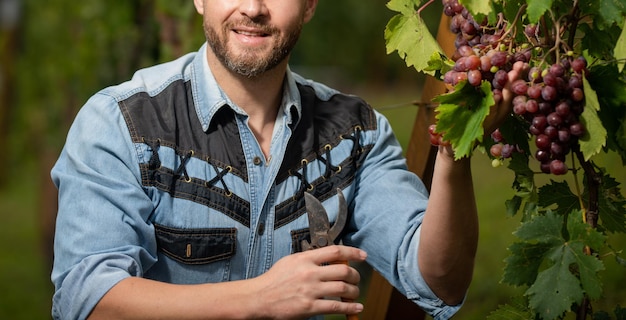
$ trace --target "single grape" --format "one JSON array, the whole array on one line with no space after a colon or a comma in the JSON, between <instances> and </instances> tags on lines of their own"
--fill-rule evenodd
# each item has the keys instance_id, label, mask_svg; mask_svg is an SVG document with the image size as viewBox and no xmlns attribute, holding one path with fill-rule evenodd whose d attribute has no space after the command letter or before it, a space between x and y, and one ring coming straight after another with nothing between
<instances>
[{"instance_id":1,"label":"single grape","mask_svg":"<svg viewBox=\"0 0 626 320\"><path fill-rule=\"evenodd\" d=\"M501 132L498 128L491 133L491 138L492 138L494 142L499 143L503 141L503 137Z\"/></svg>"},{"instance_id":2,"label":"single grape","mask_svg":"<svg viewBox=\"0 0 626 320\"><path fill-rule=\"evenodd\" d=\"M509 158L511 157L513 152L515 149L516 148L512 145L508 144L504 144L502 147L501 154L503 158Z\"/></svg>"},{"instance_id":3,"label":"single grape","mask_svg":"<svg viewBox=\"0 0 626 320\"><path fill-rule=\"evenodd\" d=\"M566 150L562 144L558 142L551 142L550 147L550 151L553 156L558 157L558 156L562 156L566 153L565 150Z\"/></svg>"},{"instance_id":4,"label":"single grape","mask_svg":"<svg viewBox=\"0 0 626 320\"><path fill-rule=\"evenodd\" d=\"M537 136L543 133L543 131L533 125L530 125L528 130L532 135Z\"/></svg>"},{"instance_id":5,"label":"single grape","mask_svg":"<svg viewBox=\"0 0 626 320\"><path fill-rule=\"evenodd\" d=\"M556 105L555 110L558 115L562 117L567 117L570 113L570 104L565 101L561 101Z\"/></svg>"},{"instance_id":6,"label":"single grape","mask_svg":"<svg viewBox=\"0 0 626 320\"><path fill-rule=\"evenodd\" d=\"M507 54L506 52L496 51L491 58L491 64L494 66L500 67L504 66L507 61Z\"/></svg>"},{"instance_id":7,"label":"single grape","mask_svg":"<svg viewBox=\"0 0 626 320\"><path fill-rule=\"evenodd\" d=\"M475 69L473 70L468 71L467 75L467 79L470 85L475 86L475 87L480 85L482 81L482 73L478 70Z\"/></svg>"},{"instance_id":8,"label":"single grape","mask_svg":"<svg viewBox=\"0 0 626 320\"><path fill-rule=\"evenodd\" d=\"M552 160L549 166L550 170L550 174L551 173L555 175L561 175L566 174L568 170L567 166L563 161L559 160Z\"/></svg>"},{"instance_id":9,"label":"single grape","mask_svg":"<svg viewBox=\"0 0 626 320\"><path fill-rule=\"evenodd\" d=\"M476 35L477 31L477 29L473 22L471 21L466 21L466 23L461 26L461 29L464 34L471 35L471 36Z\"/></svg>"},{"instance_id":10,"label":"single grape","mask_svg":"<svg viewBox=\"0 0 626 320\"><path fill-rule=\"evenodd\" d=\"M542 98L547 101L551 101L556 100L558 96L558 92L556 88L552 86L548 85L546 85L542 90Z\"/></svg>"},{"instance_id":11,"label":"single grape","mask_svg":"<svg viewBox=\"0 0 626 320\"><path fill-rule=\"evenodd\" d=\"M564 143L569 142L571 137L570 131L568 129L562 128L558 130L558 140Z\"/></svg>"},{"instance_id":12,"label":"single grape","mask_svg":"<svg viewBox=\"0 0 626 320\"><path fill-rule=\"evenodd\" d=\"M570 134L577 137L581 137L585 133L585 129L582 123L578 122L570 124L569 128Z\"/></svg>"},{"instance_id":13,"label":"single grape","mask_svg":"<svg viewBox=\"0 0 626 320\"><path fill-rule=\"evenodd\" d=\"M519 79L517 80L516 80L511 84L511 88L514 93L518 95L524 95L527 93L528 87L528 86L525 80Z\"/></svg>"},{"instance_id":14,"label":"single grape","mask_svg":"<svg viewBox=\"0 0 626 320\"><path fill-rule=\"evenodd\" d=\"M480 69L484 71L488 71L490 70L492 66L491 64L491 60L489 57L482 55L484 56L480 56Z\"/></svg>"},{"instance_id":15,"label":"single grape","mask_svg":"<svg viewBox=\"0 0 626 320\"><path fill-rule=\"evenodd\" d=\"M551 142L549 137L544 134L539 134L535 139L535 143L538 149L543 150L549 150L550 148Z\"/></svg>"},{"instance_id":16,"label":"single grape","mask_svg":"<svg viewBox=\"0 0 626 320\"><path fill-rule=\"evenodd\" d=\"M585 71L585 70L587 66L587 62L585 58L581 56L575 59L571 62L571 66L572 70L578 74L580 74Z\"/></svg>"},{"instance_id":17,"label":"single grape","mask_svg":"<svg viewBox=\"0 0 626 320\"><path fill-rule=\"evenodd\" d=\"M552 112L554 113L550 113L547 117L546 116L548 124L552 126L557 127L563 122L563 118L556 112Z\"/></svg>"},{"instance_id":18,"label":"single grape","mask_svg":"<svg viewBox=\"0 0 626 320\"><path fill-rule=\"evenodd\" d=\"M502 156L502 152L503 144L499 143L495 143L497 144L492 145L490 149L490 154L494 157L499 158Z\"/></svg>"},{"instance_id":19,"label":"single grape","mask_svg":"<svg viewBox=\"0 0 626 320\"><path fill-rule=\"evenodd\" d=\"M558 63L554 63L556 64L551 65L549 69L549 73L553 75L558 78L563 76L565 74L565 70L564 66Z\"/></svg>"},{"instance_id":20,"label":"single grape","mask_svg":"<svg viewBox=\"0 0 626 320\"><path fill-rule=\"evenodd\" d=\"M524 32L528 37L535 38L537 34L537 29L538 29L536 24L529 24L525 26Z\"/></svg>"},{"instance_id":21,"label":"single grape","mask_svg":"<svg viewBox=\"0 0 626 320\"><path fill-rule=\"evenodd\" d=\"M576 74L574 74L569 78L568 83L570 88L582 88L583 86L582 78L578 75Z\"/></svg>"},{"instance_id":22,"label":"single grape","mask_svg":"<svg viewBox=\"0 0 626 320\"><path fill-rule=\"evenodd\" d=\"M553 74L548 72L542 77L543 81L547 86L551 86L556 87L558 83L557 82L557 77Z\"/></svg>"},{"instance_id":23,"label":"single grape","mask_svg":"<svg viewBox=\"0 0 626 320\"><path fill-rule=\"evenodd\" d=\"M538 161L543 162L544 162L550 159L550 152L549 152L545 150L537 150L535 154L535 157Z\"/></svg>"},{"instance_id":24,"label":"single grape","mask_svg":"<svg viewBox=\"0 0 626 320\"><path fill-rule=\"evenodd\" d=\"M539 110L539 105L537 101L533 99L528 99L525 105L526 112L531 113L533 114L538 112Z\"/></svg>"},{"instance_id":25,"label":"single grape","mask_svg":"<svg viewBox=\"0 0 626 320\"><path fill-rule=\"evenodd\" d=\"M498 70L495 74L492 83L493 87L497 89L503 89L506 84L508 80L508 75L506 71L504 70Z\"/></svg>"},{"instance_id":26,"label":"single grape","mask_svg":"<svg viewBox=\"0 0 626 320\"><path fill-rule=\"evenodd\" d=\"M533 126L540 130L545 130L548 124L547 117L541 114L539 114L533 118L532 123Z\"/></svg>"},{"instance_id":27,"label":"single grape","mask_svg":"<svg viewBox=\"0 0 626 320\"><path fill-rule=\"evenodd\" d=\"M535 99L539 99L541 96L542 89L540 85L536 84L534 84L529 87L528 86L527 93L526 93L529 97L530 98Z\"/></svg>"},{"instance_id":28,"label":"single grape","mask_svg":"<svg viewBox=\"0 0 626 320\"><path fill-rule=\"evenodd\" d=\"M458 53L463 57L468 57L475 54L473 50L470 46L466 45L464 45L457 48Z\"/></svg>"},{"instance_id":29,"label":"single grape","mask_svg":"<svg viewBox=\"0 0 626 320\"><path fill-rule=\"evenodd\" d=\"M550 138L552 140L554 140L558 138L558 131L559 131L556 127L549 125L551 126L547 126L544 130L544 134Z\"/></svg>"},{"instance_id":30,"label":"single grape","mask_svg":"<svg viewBox=\"0 0 626 320\"><path fill-rule=\"evenodd\" d=\"M582 89L578 88L574 88L571 93L570 97L571 97L573 101L579 102L583 100L584 98L584 93Z\"/></svg>"}]
</instances>

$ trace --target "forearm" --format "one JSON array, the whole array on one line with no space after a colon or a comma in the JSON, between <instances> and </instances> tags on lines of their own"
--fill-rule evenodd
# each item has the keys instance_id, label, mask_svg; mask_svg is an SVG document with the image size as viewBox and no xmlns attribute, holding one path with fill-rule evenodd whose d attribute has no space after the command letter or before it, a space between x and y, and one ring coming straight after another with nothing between
<instances>
[{"instance_id":1,"label":"forearm","mask_svg":"<svg viewBox=\"0 0 626 320\"><path fill-rule=\"evenodd\" d=\"M250 280L210 284L188 285L179 285L160 282L137 277L131 277L123 280L117 284L101 299L92 312L89 319L238 319L253 318L251 310L255 309L253 305L258 300L250 296L250 288L243 283Z\"/></svg>"},{"instance_id":2,"label":"forearm","mask_svg":"<svg viewBox=\"0 0 626 320\"><path fill-rule=\"evenodd\" d=\"M472 181L470 158L465 158L458 161L454 161L449 150L445 147L440 147L436 160L429 202L422 226L418 256L420 270L424 278L433 291L450 306L461 302L471 281L478 238L478 221Z\"/></svg>"}]
</instances>

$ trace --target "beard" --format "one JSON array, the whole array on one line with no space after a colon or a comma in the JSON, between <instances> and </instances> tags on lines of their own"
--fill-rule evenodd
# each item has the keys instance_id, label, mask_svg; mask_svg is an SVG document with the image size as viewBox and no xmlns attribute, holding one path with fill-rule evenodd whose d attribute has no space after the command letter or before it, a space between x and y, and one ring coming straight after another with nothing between
<instances>
[{"instance_id":1,"label":"beard","mask_svg":"<svg viewBox=\"0 0 626 320\"><path fill-rule=\"evenodd\" d=\"M278 38L268 52L263 48L248 48L237 54L227 48L229 35L234 26L239 25L257 28L267 34L273 35L279 34L278 29L268 25L257 23L248 19L237 22L226 23L220 32L204 24L205 34L209 45L220 62L228 69L242 76L250 78L254 78L274 68L288 57L295 45L301 32L302 24L299 24L290 30L286 36Z\"/></svg>"}]
</instances>

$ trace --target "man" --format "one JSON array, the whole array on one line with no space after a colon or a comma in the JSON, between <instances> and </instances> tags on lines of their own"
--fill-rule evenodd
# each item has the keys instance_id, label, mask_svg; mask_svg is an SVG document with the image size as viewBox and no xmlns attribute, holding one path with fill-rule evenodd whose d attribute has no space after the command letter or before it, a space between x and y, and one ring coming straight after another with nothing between
<instances>
[{"instance_id":1,"label":"man","mask_svg":"<svg viewBox=\"0 0 626 320\"><path fill-rule=\"evenodd\" d=\"M291 73L287 61L303 25L313 17L318 0L194 0L195 6L203 18L207 42L199 51L166 64L139 71L130 81L104 90L93 96L80 111L69 133L67 143L51 175L60 192L55 246L53 317L61 319L88 318L97 319L235 319L246 318L297 319L332 313L358 314L364 305L324 297L358 298L360 277L355 268L332 261L367 261L409 297L437 319L447 319L459 309L471 279L477 240L477 222L469 160L454 161L450 147L439 147L430 201L419 178L407 171L402 152L386 120L358 98L345 95ZM337 214L337 187L343 190L351 212L340 245L302 252L300 242L308 237L303 195L307 191L323 201L332 222Z\"/></svg>"}]
</instances>

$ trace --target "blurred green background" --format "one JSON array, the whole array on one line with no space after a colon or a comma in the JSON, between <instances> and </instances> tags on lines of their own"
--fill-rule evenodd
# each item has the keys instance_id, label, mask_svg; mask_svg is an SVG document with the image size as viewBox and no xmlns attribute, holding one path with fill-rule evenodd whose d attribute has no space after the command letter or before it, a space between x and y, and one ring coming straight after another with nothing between
<instances>
[{"instance_id":1,"label":"blurred green background","mask_svg":"<svg viewBox=\"0 0 626 320\"><path fill-rule=\"evenodd\" d=\"M89 96L104 87L129 79L136 69L166 61L198 48L204 42L200 19L189 0L70 1L66 0L0 0L0 222L0 319L50 319L52 287L49 280L52 252L52 229L56 207L56 192L49 178L49 171L59 153L74 115ZM402 144L407 145L417 110L411 102L419 100L424 77L406 66L396 54L386 55L383 34L384 27L393 13L385 7L386 0L321 0L315 18L306 28L292 58L292 69L308 77L324 82L341 90L362 96L389 118ZM522 290L500 284L506 249L515 239L512 233L519 224L519 217L506 217L503 202L512 196L512 173L503 167L494 170L485 156L478 154L473 162L478 204L481 214L481 232L475 276L466 304L456 319L482 319L511 296L524 294ZM603 274L605 298L595 308L610 310L617 304L626 305L626 271L610 257L605 257L606 270ZM620 159L610 155L601 160L622 184L626 178ZM441 12L440 1L435 1L423 14L434 32ZM624 236L613 239L615 249L626 248Z\"/></svg>"}]
</instances>

